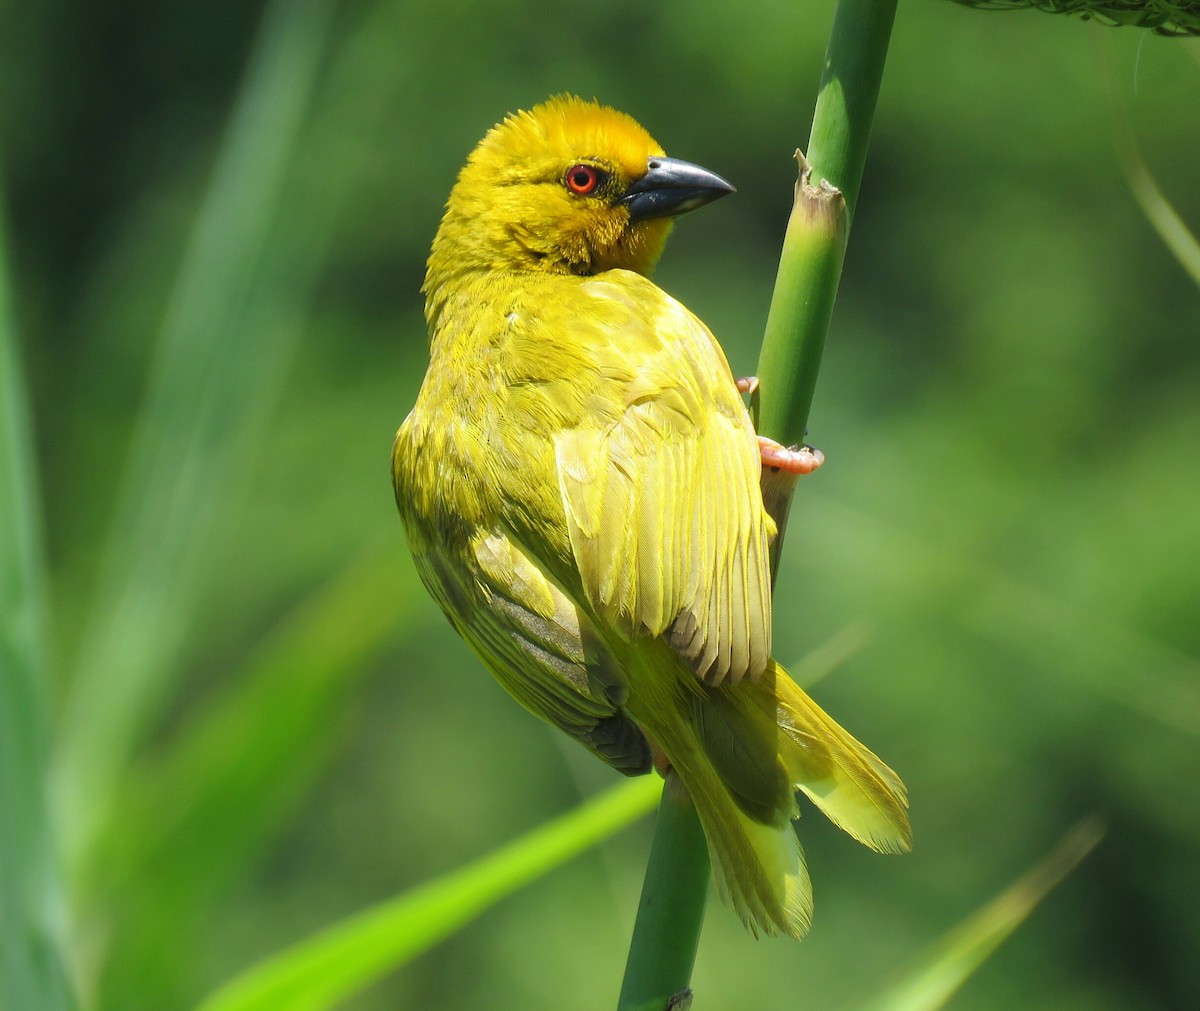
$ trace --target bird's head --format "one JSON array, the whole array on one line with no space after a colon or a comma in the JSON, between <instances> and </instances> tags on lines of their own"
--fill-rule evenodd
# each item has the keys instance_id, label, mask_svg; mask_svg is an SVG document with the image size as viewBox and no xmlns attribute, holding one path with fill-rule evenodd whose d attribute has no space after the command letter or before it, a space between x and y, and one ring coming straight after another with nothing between
<instances>
[{"instance_id":1,"label":"bird's head","mask_svg":"<svg viewBox=\"0 0 1200 1011\"><path fill-rule=\"evenodd\" d=\"M649 274L661 252L674 217L733 191L727 181L699 166L665 157L663 150L634 119L611 108L567 95L509 117L490 131L472 153L451 194L430 256L427 289L465 270L531 270L588 275L616 267Z\"/></svg>"}]
</instances>

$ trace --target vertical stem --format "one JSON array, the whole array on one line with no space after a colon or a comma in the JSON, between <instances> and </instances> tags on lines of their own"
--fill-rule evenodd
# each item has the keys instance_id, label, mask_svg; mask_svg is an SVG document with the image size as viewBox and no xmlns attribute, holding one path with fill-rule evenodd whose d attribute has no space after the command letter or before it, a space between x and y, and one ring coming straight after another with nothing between
<instances>
[{"instance_id":1,"label":"vertical stem","mask_svg":"<svg viewBox=\"0 0 1200 1011\"><path fill-rule=\"evenodd\" d=\"M819 89L807 157L799 155L801 173L783 247L757 371L760 384L752 405L757 431L788 445L803 441L845 253L846 243L865 163L868 141L896 7L896 0L841 0L837 9ZM764 502L781 530L773 548L773 566L777 563L795 480L764 477Z\"/></svg>"},{"instance_id":2,"label":"vertical stem","mask_svg":"<svg viewBox=\"0 0 1200 1011\"><path fill-rule=\"evenodd\" d=\"M752 404L757 431L788 444L803 440L859 187L897 0L841 0L835 17L815 111L807 161L801 156L801 175L783 249L758 367L759 387ZM707 850L696 813L683 788L671 774L664 795L617 1011L662 1011L690 1005L689 980L698 940L709 871ZM780 529L772 547L772 578L776 570L795 479L763 471L764 503Z\"/></svg>"},{"instance_id":3,"label":"vertical stem","mask_svg":"<svg viewBox=\"0 0 1200 1011\"><path fill-rule=\"evenodd\" d=\"M706 840L690 797L674 770L666 779L617 1011L681 1011L690 1004L690 977L699 941L710 870Z\"/></svg>"},{"instance_id":4,"label":"vertical stem","mask_svg":"<svg viewBox=\"0 0 1200 1011\"><path fill-rule=\"evenodd\" d=\"M817 178L827 180L844 195L851 218L854 211L867 154L868 142L896 9L896 0L842 0L838 7L823 70L811 132L807 157Z\"/></svg>"},{"instance_id":5,"label":"vertical stem","mask_svg":"<svg viewBox=\"0 0 1200 1011\"><path fill-rule=\"evenodd\" d=\"M62 893L50 820L46 777L49 747L45 692L47 669L43 579L44 564L29 412L20 370L8 279L5 223L0 205L0 1008L64 1011L75 1006L66 968Z\"/></svg>"}]
</instances>

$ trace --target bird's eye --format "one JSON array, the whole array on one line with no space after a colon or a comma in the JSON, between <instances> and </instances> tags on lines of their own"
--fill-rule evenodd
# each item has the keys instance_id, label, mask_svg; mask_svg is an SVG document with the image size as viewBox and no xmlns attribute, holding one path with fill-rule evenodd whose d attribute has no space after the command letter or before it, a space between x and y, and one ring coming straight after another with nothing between
<instances>
[{"instance_id":1,"label":"bird's eye","mask_svg":"<svg viewBox=\"0 0 1200 1011\"><path fill-rule=\"evenodd\" d=\"M586 164L576 164L567 171L565 178L565 182L568 189L575 194L584 195L592 193L597 187L601 180L601 172L594 167Z\"/></svg>"}]
</instances>

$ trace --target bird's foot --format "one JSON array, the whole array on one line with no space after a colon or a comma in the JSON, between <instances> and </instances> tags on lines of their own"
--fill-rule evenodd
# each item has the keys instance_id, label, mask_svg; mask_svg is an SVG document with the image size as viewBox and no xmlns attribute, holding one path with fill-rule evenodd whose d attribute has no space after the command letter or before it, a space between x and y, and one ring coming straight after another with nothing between
<instances>
[{"instance_id":1,"label":"bird's foot","mask_svg":"<svg viewBox=\"0 0 1200 1011\"><path fill-rule=\"evenodd\" d=\"M785 447L771 439L759 435L758 439L762 466L796 475L807 475L818 469L824 462L824 454L808 445ZM758 389L759 381L755 375L736 379L735 384L738 391L743 395L752 394Z\"/></svg>"},{"instance_id":2,"label":"bird's foot","mask_svg":"<svg viewBox=\"0 0 1200 1011\"><path fill-rule=\"evenodd\" d=\"M764 436L758 436L762 466L797 475L807 475L818 469L824 462L824 453L807 445L786 447Z\"/></svg>"}]
</instances>

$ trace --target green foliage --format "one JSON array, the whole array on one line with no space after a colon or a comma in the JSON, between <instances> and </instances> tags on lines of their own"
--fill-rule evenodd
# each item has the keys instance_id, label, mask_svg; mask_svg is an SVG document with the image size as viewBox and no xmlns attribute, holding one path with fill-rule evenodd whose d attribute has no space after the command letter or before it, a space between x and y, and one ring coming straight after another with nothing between
<instances>
[{"instance_id":1,"label":"green foliage","mask_svg":"<svg viewBox=\"0 0 1200 1011\"><path fill-rule=\"evenodd\" d=\"M604 769L513 707L426 600L405 557L387 479L387 448L423 373L425 344L417 286L441 205L466 151L501 114L569 88L635 113L673 154L703 162L736 182L738 195L680 223L658 279L714 327L739 375L752 371L833 5L778 5L760 19L727 4L574 6L402 3L172 6L0 7L0 101L15 291L45 505L51 635L46 639L66 822L79 971L99 1011L187 1007L260 960L473 859L611 783ZM810 817L804 835L817 892L813 933L801 944L753 943L719 903L709 911L693 984L709 1007L793 1008L848 1006L866 999L1085 812L1106 814L1107 839L957 994L958 1007L1097 1008L1186 1005L1200 986L1191 951L1200 946L1199 811L1185 789L1200 771L1198 428L1200 299L1131 196L1111 148L1110 75L1128 108L1149 173L1192 231L1200 217L1194 123L1200 78L1185 43L1046 18L990 18L940 3L900 7L840 294L808 427L830 461L798 504L777 590L779 653L795 657L847 624L870 631L865 645L816 696L903 774L912 794L916 850L901 860L860 853ZM644 825L522 890L355 999L347 1008L612 1006L649 838ZM31 504L28 481L4 473L0 499ZM8 531L0 567L29 569L7 546L32 540ZM12 835L3 832L1 868L24 865ZM16 775L25 789L38 782L37 759Z\"/></svg>"},{"instance_id":2,"label":"green foliage","mask_svg":"<svg viewBox=\"0 0 1200 1011\"><path fill-rule=\"evenodd\" d=\"M0 199L0 499L0 845L0 1006L65 1011L75 1006L67 976L61 889L50 828L46 776L49 737L46 714L45 574L39 513L40 497L32 460L32 440L9 283L6 216Z\"/></svg>"},{"instance_id":3,"label":"green foliage","mask_svg":"<svg viewBox=\"0 0 1200 1011\"><path fill-rule=\"evenodd\" d=\"M1200 4L1192 0L952 0L954 2L984 10L1014 10L1024 8L1035 9L1051 13L1067 13L1112 26L1134 26L1152 29L1162 35L1200 35Z\"/></svg>"},{"instance_id":4,"label":"green foliage","mask_svg":"<svg viewBox=\"0 0 1200 1011\"><path fill-rule=\"evenodd\" d=\"M110 807L116 780L142 730L147 712L171 687L177 653L213 561L208 544L217 523L238 501L237 486L260 451L264 422L274 404L312 280L305 241L313 218L280 229L285 168L293 158L330 9L326 0L280 1L266 13L260 39L171 295L123 469L114 515L68 699L61 756L62 814L72 867L84 860Z\"/></svg>"},{"instance_id":5,"label":"green foliage","mask_svg":"<svg viewBox=\"0 0 1200 1011\"><path fill-rule=\"evenodd\" d=\"M317 1011L331 1007L444 939L503 897L647 813L660 793L654 779L645 778L624 783L468 866L328 928L238 977L200 1005L199 1011Z\"/></svg>"},{"instance_id":6,"label":"green foliage","mask_svg":"<svg viewBox=\"0 0 1200 1011\"><path fill-rule=\"evenodd\" d=\"M870 1006L865 1011L935 1011L946 1004L967 980L1024 921L1049 892L1089 854L1103 836L1103 827L1096 819L1085 819L1071 830L1055 849L1010 887L951 931L920 959L916 967Z\"/></svg>"},{"instance_id":7,"label":"green foliage","mask_svg":"<svg viewBox=\"0 0 1200 1011\"><path fill-rule=\"evenodd\" d=\"M1196 283L1200 286L1200 242L1184 223L1171 203L1162 192L1137 150L1124 151L1124 165L1131 190L1146 216L1176 260L1190 275Z\"/></svg>"}]
</instances>

